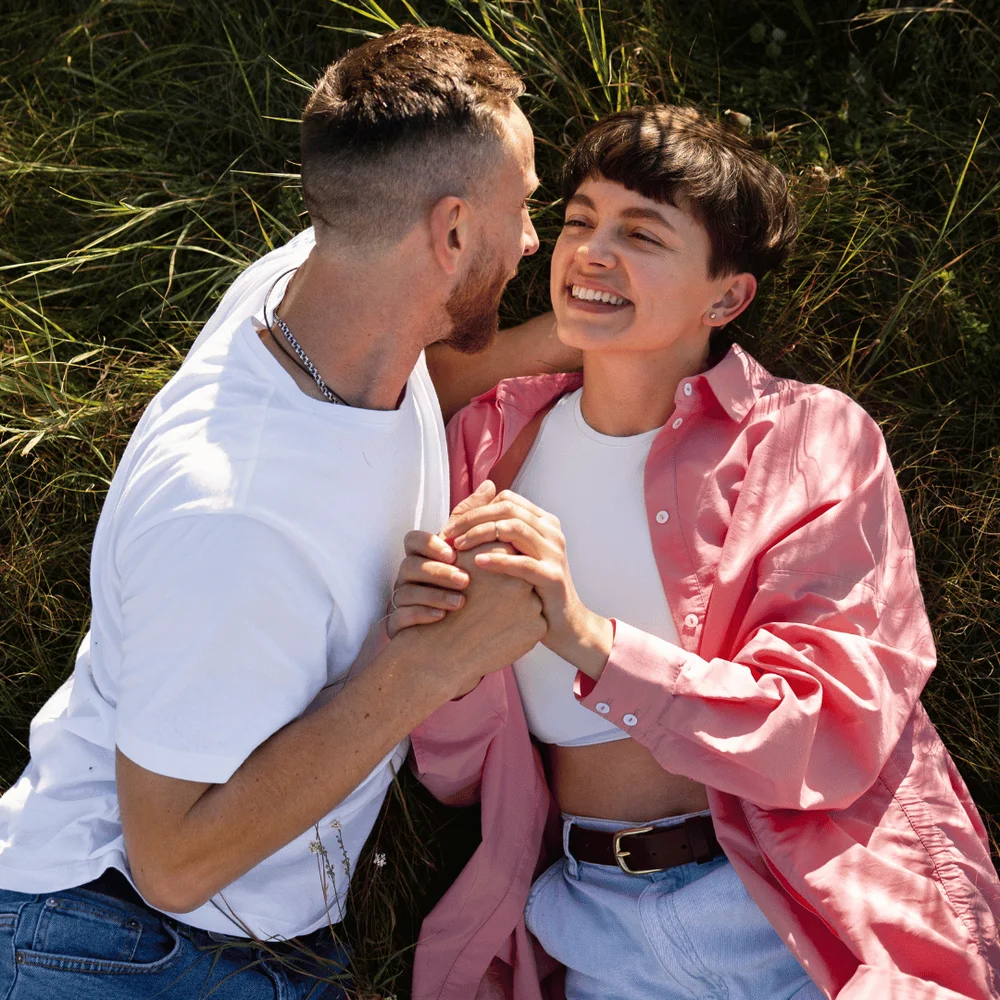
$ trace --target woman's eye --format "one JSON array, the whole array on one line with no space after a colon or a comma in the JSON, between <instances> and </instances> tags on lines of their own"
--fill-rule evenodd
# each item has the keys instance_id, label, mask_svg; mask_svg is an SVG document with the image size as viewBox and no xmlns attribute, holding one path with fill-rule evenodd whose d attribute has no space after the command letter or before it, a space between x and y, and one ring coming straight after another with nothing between
<instances>
[{"instance_id":1,"label":"woman's eye","mask_svg":"<svg viewBox=\"0 0 1000 1000\"><path fill-rule=\"evenodd\" d=\"M631 234L634 238L659 246L661 244L657 240L643 233L636 232Z\"/></svg>"},{"instance_id":2,"label":"woman's eye","mask_svg":"<svg viewBox=\"0 0 1000 1000\"><path fill-rule=\"evenodd\" d=\"M564 223L564 227L586 227L587 223L583 220L579 219L567 219Z\"/></svg>"}]
</instances>

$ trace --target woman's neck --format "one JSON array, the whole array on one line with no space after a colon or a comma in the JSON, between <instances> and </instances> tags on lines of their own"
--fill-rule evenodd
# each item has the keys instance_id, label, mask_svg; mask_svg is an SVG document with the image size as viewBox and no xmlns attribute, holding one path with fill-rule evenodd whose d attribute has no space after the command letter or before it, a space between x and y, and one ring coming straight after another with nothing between
<instances>
[{"instance_id":1,"label":"woman's neck","mask_svg":"<svg viewBox=\"0 0 1000 1000\"><path fill-rule=\"evenodd\" d=\"M692 344L674 345L667 351L637 353L594 351L584 352L583 385L581 408L585 421L597 432L612 436L633 436L664 425L673 411L675 393L681 381L706 370L708 355L708 343L699 341Z\"/></svg>"}]
</instances>

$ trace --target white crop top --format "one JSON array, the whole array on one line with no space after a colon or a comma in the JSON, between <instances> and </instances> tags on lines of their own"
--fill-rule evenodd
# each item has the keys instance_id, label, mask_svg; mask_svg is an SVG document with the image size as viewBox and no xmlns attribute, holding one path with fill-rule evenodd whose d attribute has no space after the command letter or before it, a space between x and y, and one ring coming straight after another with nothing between
<instances>
[{"instance_id":1,"label":"white crop top","mask_svg":"<svg viewBox=\"0 0 1000 1000\"><path fill-rule=\"evenodd\" d=\"M594 430L585 422L581 410L582 389L561 398L546 416L512 489L560 519L573 580L582 602L598 615L623 619L633 626L675 643L678 637L665 597L652 550L644 497L644 468L647 455L658 429L630 437L607 436ZM579 747L628 737L628 733L578 703L572 689L577 669L540 643L513 665L530 732L542 742Z\"/></svg>"}]
</instances>

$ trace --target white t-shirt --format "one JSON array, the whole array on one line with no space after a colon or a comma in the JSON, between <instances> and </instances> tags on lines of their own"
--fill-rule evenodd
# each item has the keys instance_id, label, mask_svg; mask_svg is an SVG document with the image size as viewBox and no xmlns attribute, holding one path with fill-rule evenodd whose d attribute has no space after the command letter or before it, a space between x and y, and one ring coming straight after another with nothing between
<instances>
[{"instance_id":1,"label":"white t-shirt","mask_svg":"<svg viewBox=\"0 0 1000 1000\"><path fill-rule=\"evenodd\" d=\"M587 424L581 412L582 389L561 398L544 419L533 446L511 488L561 520L572 579L583 603L600 616L619 619L675 644L678 640L653 553L645 504L644 471L649 449L660 429L620 438L601 434ZM628 733L580 704L572 691L577 669L540 643L513 665L530 732L543 742L567 746L595 744L628 737Z\"/></svg>"},{"instance_id":2,"label":"white t-shirt","mask_svg":"<svg viewBox=\"0 0 1000 1000\"><path fill-rule=\"evenodd\" d=\"M234 283L176 375L151 402L135 430L112 482L96 531L91 563L92 623L71 676L32 720L29 766L0 801L0 887L35 894L84 884L112 865L128 874L115 785L114 747L149 771L192 781L224 783L258 745L306 709L323 688L344 678L371 627L381 618L409 529L439 530L447 515L447 457L441 413L423 356L410 376L402 405L392 412L338 406L306 396L260 341L257 331L265 294L274 283L269 305L278 304L292 270L305 259L314 241L309 231L254 264ZM209 930L240 935L242 923L260 938L299 936L342 917L346 903L345 851L352 870L407 748L404 740L317 828L332 865L324 898L314 829L305 832L182 920Z\"/></svg>"}]
</instances>

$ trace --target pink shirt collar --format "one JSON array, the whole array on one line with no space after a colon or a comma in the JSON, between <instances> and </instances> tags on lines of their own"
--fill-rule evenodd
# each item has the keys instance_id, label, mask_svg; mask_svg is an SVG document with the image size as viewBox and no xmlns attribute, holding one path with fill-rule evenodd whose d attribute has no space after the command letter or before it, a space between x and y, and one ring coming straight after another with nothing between
<instances>
[{"instance_id":1,"label":"pink shirt collar","mask_svg":"<svg viewBox=\"0 0 1000 1000\"><path fill-rule=\"evenodd\" d=\"M685 383L696 384L701 381L708 386L713 396L731 420L738 423L747 415L773 377L757 362L737 345L733 345L719 362L704 372L682 381L675 394L675 402L682 403ZM541 407L557 396L574 390L583 384L581 372L572 372L522 377L504 380L487 392L478 397L476 401L495 401L507 413L516 412L517 416L525 415L525 419L512 419L508 425L515 435Z\"/></svg>"}]
</instances>

